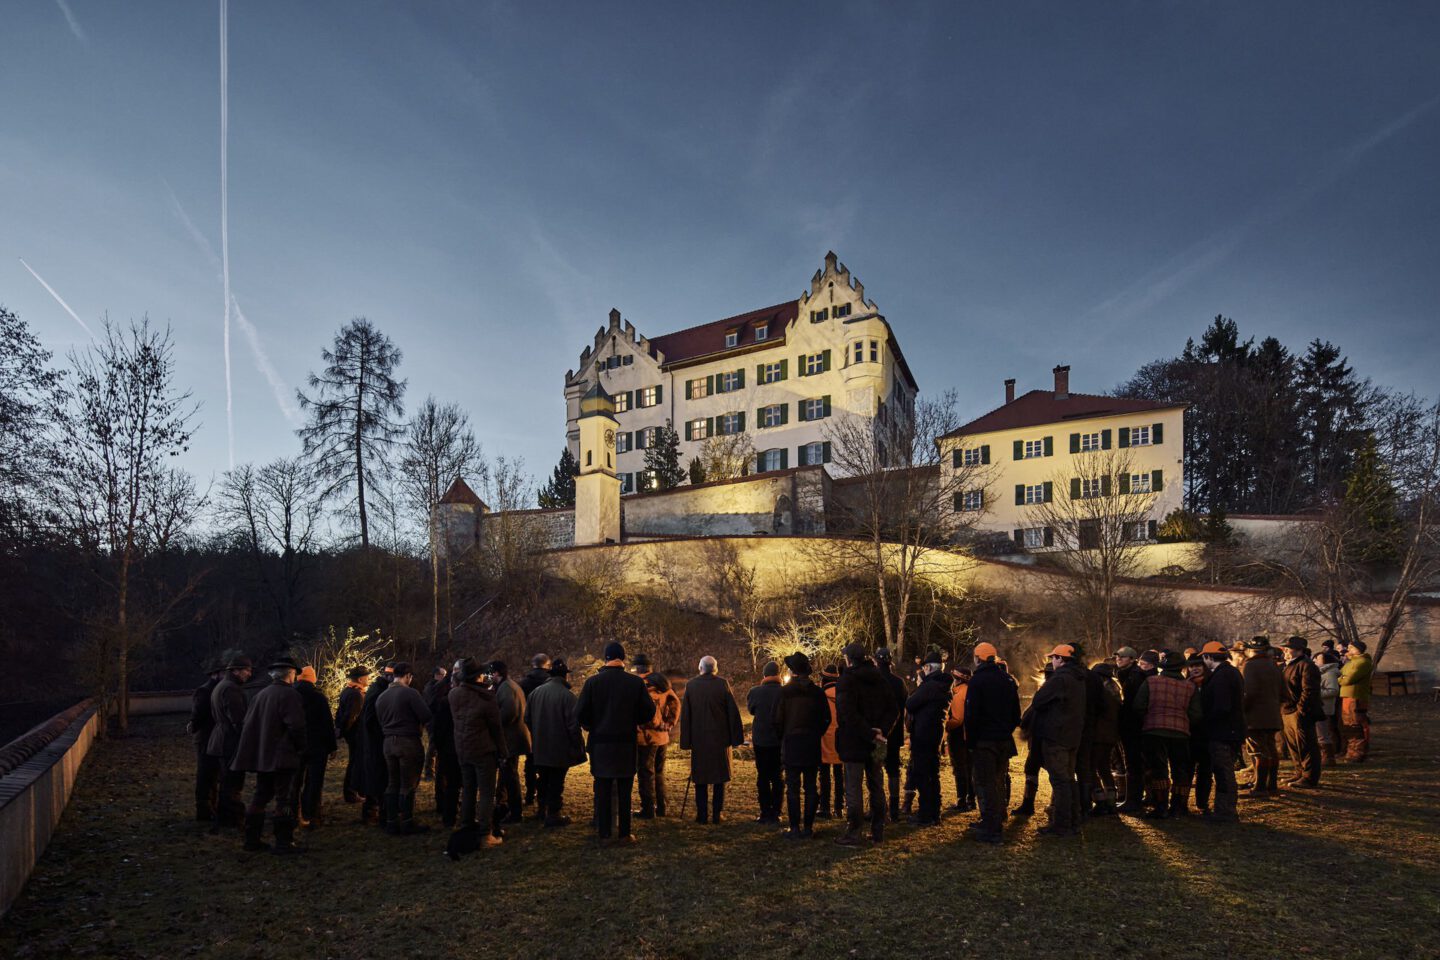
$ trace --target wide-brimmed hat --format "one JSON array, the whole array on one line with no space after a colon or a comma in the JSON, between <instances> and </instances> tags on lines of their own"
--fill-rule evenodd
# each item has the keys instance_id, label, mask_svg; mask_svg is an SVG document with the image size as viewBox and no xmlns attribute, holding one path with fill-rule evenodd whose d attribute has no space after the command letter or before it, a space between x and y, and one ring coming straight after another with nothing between
<instances>
[{"instance_id":1,"label":"wide-brimmed hat","mask_svg":"<svg viewBox=\"0 0 1440 960\"><path fill-rule=\"evenodd\" d=\"M783 658L786 667L793 675L808 675L813 671L809 657L803 651L797 651Z\"/></svg>"},{"instance_id":2,"label":"wide-brimmed hat","mask_svg":"<svg viewBox=\"0 0 1440 960\"><path fill-rule=\"evenodd\" d=\"M1173 650L1164 650L1159 655L1158 663L1162 670L1177 670L1182 668L1185 664L1185 657L1180 653Z\"/></svg>"},{"instance_id":3,"label":"wide-brimmed hat","mask_svg":"<svg viewBox=\"0 0 1440 960\"><path fill-rule=\"evenodd\" d=\"M360 665L351 668L347 673L348 680L357 680L363 677L369 676L371 672L370 668Z\"/></svg>"},{"instance_id":4,"label":"wide-brimmed hat","mask_svg":"<svg viewBox=\"0 0 1440 960\"><path fill-rule=\"evenodd\" d=\"M821 673L822 678L830 680L838 679L840 672L838 666L832 663L824 666Z\"/></svg>"},{"instance_id":5,"label":"wide-brimmed hat","mask_svg":"<svg viewBox=\"0 0 1440 960\"><path fill-rule=\"evenodd\" d=\"M233 670L253 668L253 661L247 656L239 655L231 658L227 664L226 669Z\"/></svg>"},{"instance_id":6,"label":"wide-brimmed hat","mask_svg":"<svg viewBox=\"0 0 1440 960\"><path fill-rule=\"evenodd\" d=\"M291 657L287 655L274 658L267 668L268 670L285 669L290 669L299 671L300 665Z\"/></svg>"},{"instance_id":7,"label":"wide-brimmed hat","mask_svg":"<svg viewBox=\"0 0 1440 960\"><path fill-rule=\"evenodd\" d=\"M1107 679L1113 679L1115 675L1115 665L1103 661L1095 664L1091 668L1092 672Z\"/></svg>"},{"instance_id":8,"label":"wide-brimmed hat","mask_svg":"<svg viewBox=\"0 0 1440 960\"><path fill-rule=\"evenodd\" d=\"M1304 637L1293 635L1284 641L1284 648L1292 651L1301 652L1308 652L1308 644Z\"/></svg>"},{"instance_id":9,"label":"wide-brimmed hat","mask_svg":"<svg viewBox=\"0 0 1440 960\"><path fill-rule=\"evenodd\" d=\"M845 658L857 663L867 658L868 654L863 645L855 641L843 648L842 653Z\"/></svg>"},{"instance_id":10,"label":"wide-brimmed hat","mask_svg":"<svg viewBox=\"0 0 1440 960\"><path fill-rule=\"evenodd\" d=\"M462 682L470 682L482 675L485 671L484 664L472 658L466 657L455 663L455 672L458 673Z\"/></svg>"},{"instance_id":11,"label":"wide-brimmed hat","mask_svg":"<svg viewBox=\"0 0 1440 960\"><path fill-rule=\"evenodd\" d=\"M1257 635L1245 642L1245 648L1252 650L1261 650L1269 648L1271 645L1268 636L1262 635Z\"/></svg>"}]
</instances>

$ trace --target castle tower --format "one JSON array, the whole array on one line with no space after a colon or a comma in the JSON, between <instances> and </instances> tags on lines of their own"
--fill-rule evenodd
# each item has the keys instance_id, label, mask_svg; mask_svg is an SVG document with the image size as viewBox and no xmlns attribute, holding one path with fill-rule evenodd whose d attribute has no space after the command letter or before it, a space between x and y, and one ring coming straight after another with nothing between
<instances>
[{"instance_id":1,"label":"castle tower","mask_svg":"<svg viewBox=\"0 0 1440 960\"><path fill-rule=\"evenodd\" d=\"M616 432L618 428L613 400L598 382L581 399L578 419L580 472L576 479L575 533L575 545L597 544L621 541L620 482L616 472Z\"/></svg>"}]
</instances>

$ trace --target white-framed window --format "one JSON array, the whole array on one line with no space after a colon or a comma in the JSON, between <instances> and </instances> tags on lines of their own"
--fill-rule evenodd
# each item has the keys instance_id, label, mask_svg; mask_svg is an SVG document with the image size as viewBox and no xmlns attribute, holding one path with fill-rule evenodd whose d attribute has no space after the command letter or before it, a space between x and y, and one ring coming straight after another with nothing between
<instances>
[{"instance_id":1,"label":"white-framed window","mask_svg":"<svg viewBox=\"0 0 1440 960\"><path fill-rule=\"evenodd\" d=\"M1133 426L1129 428L1129 445L1133 447L1136 446L1146 446L1151 445L1151 428L1148 424L1144 426Z\"/></svg>"},{"instance_id":2,"label":"white-framed window","mask_svg":"<svg viewBox=\"0 0 1440 960\"><path fill-rule=\"evenodd\" d=\"M732 392L741 388L741 375L737 370L718 374L715 381L717 393L723 393Z\"/></svg>"},{"instance_id":3,"label":"white-framed window","mask_svg":"<svg viewBox=\"0 0 1440 960\"><path fill-rule=\"evenodd\" d=\"M1101 449L1101 435L1099 432L1079 434L1079 451L1085 452L1097 451Z\"/></svg>"},{"instance_id":4,"label":"white-framed window","mask_svg":"<svg viewBox=\"0 0 1440 960\"><path fill-rule=\"evenodd\" d=\"M826 415L826 409L825 398L808 398L802 401L802 420L809 421L823 419Z\"/></svg>"},{"instance_id":5,"label":"white-framed window","mask_svg":"<svg viewBox=\"0 0 1440 960\"><path fill-rule=\"evenodd\" d=\"M1152 490L1152 475L1148 472L1132 473L1129 478L1129 491L1132 493L1150 493Z\"/></svg>"},{"instance_id":6,"label":"white-framed window","mask_svg":"<svg viewBox=\"0 0 1440 960\"><path fill-rule=\"evenodd\" d=\"M783 459L784 451L780 449L770 449L760 453L757 458L757 464L761 472L783 469Z\"/></svg>"},{"instance_id":7,"label":"white-framed window","mask_svg":"<svg viewBox=\"0 0 1440 960\"><path fill-rule=\"evenodd\" d=\"M1149 526L1148 521L1137 521L1135 522L1126 522L1124 531L1125 539L1132 541L1143 541L1149 539Z\"/></svg>"},{"instance_id":8,"label":"white-framed window","mask_svg":"<svg viewBox=\"0 0 1440 960\"><path fill-rule=\"evenodd\" d=\"M982 465L982 450L979 448L968 448L963 451L962 458L962 464L966 467L973 467Z\"/></svg>"},{"instance_id":9,"label":"white-framed window","mask_svg":"<svg viewBox=\"0 0 1440 960\"><path fill-rule=\"evenodd\" d=\"M725 334L725 348L731 348L737 346L739 334L738 331L730 331Z\"/></svg>"},{"instance_id":10,"label":"white-framed window","mask_svg":"<svg viewBox=\"0 0 1440 960\"><path fill-rule=\"evenodd\" d=\"M755 327L755 338L756 342L762 342L768 339L768 324L763 324Z\"/></svg>"},{"instance_id":11,"label":"white-framed window","mask_svg":"<svg viewBox=\"0 0 1440 960\"><path fill-rule=\"evenodd\" d=\"M717 435L730 435L742 432L744 428L743 419L743 413L737 412L723 414L716 418L715 422Z\"/></svg>"},{"instance_id":12,"label":"white-framed window","mask_svg":"<svg viewBox=\"0 0 1440 960\"><path fill-rule=\"evenodd\" d=\"M1096 477L1094 478L1080 478L1080 495L1082 499L1087 499L1101 497L1103 494L1103 478Z\"/></svg>"},{"instance_id":13,"label":"white-framed window","mask_svg":"<svg viewBox=\"0 0 1440 960\"><path fill-rule=\"evenodd\" d=\"M628 452L631 448L631 433L627 432L618 432L616 435L616 454Z\"/></svg>"},{"instance_id":14,"label":"white-framed window","mask_svg":"<svg viewBox=\"0 0 1440 960\"><path fill-rule=\"evenodd\" d=\"M629 494L635 492L635 481L633 473L623 473L619 475L622 484L621 489L621 494Z\"/></svg>"},{"instance_id":15,"label":"white-framed window","mask_svg":"<svg viewBox=\"0 0 1440 960\"><path fill-rule=\"evenodd\" d=\"M761 383L771 383L783 381L786 373L783 361L764 364L761 373Z\"/></svg>"},{"instance_id":16,"label":"white-framed window","mask_svg":"<svg viewBox=\"0 0 1440 960\"><path fill-rule=\"evenodd\" d=\"M768 428L782 426L785 421L784 413L785 409L783 405L777 404L761 408L759 426Z\"/></svg>"},{"instance_id":17,"label":"white-framed window","mask_svg":"<svg viewBox=\"0 0 1440 960\"><path fill-rule=\"evenodd\" d=\"M816 375L824 372L824 353L808 354L803 359L803 373L807 376Z\"/></svg>"},{"instance_id":18,"label":"white-framed window","mask_svg":"<svg viewBox=\"0 0 1440 960\"><path fill-rule=\"evenodd\" d=\"M621 413L626 412L630 409L631 393L627 391L615 394L612 398L614 405L615 413Z\"/></svg>"},{"instance_id":19,"label":"white-framed window","mask_svg":"<svg viewBox=\"0 0 1440 960\"><path fill-rule=\"evenodd\" d=\"M1023 459L1039 458L1044 456L1044 442L1042 438L1041 440L1025 440L1023 446Z\"/></svg>"},{"instance_id":20,"label":"white-framed window","mask_svg":"<svg viewBox=\"0 0 1440 960\"><path fill-rule=\"evenodd\" d=\"M709 395L709 382L706 378L703 377L687 381L686 390L687 399L693 400L703 398Z\"/></svg>"},{"instance_id":21,"label":"white-framed window","mask_svg":"<svg viewBox=\"0 0 1440 960\"><path fill-rule=\"evenodd\" d=\"M799 448L799 460L801 466L822 464L826 461L825 454L825 443L821 441L816 441L804 445Z\"/></svg>"},{"instance_id":22,"label":"white-framed window","mask_svg":"<svg viewBox=\"0 0 1440 960\"><path fill-rule=\"evenodd\" d=\"M690 440L703 440L708 438L710 434L710 422L705 418L699 418L689 421L687 427L687 433Z\"/></svg>"},{"instance_id":23,"label":"white-framed window","mask_svg":"<svg viewBox=\"0 0 1440 960\"><path fill-rule=\"evenodd\" d=\"M873 363L879 361L879 349L878 340L873 339L869 341L869 360Z\"/></svg>"},{"instance_id":24,"label":"white-framed window","mask_svg":"<svg viewBox=\"0 0 1440 960\"><path fill-rule=\"evenodd\" d=\"M635 449L649 449L655 446L658 434L658 427L653 426L644 428L635 432Z\"/></svg>"},{"instance_id":25,"label":"white-framed window","mask_svg":"<svg viewBox=\"0 0 1440 960\"><path fill-rule=\"evenodd\" d=\"M1045 503L1044 492L1044 484L1025 485L1023 499L1026 505Z\"/></svg>"},{"instance_id":26,"label":"white-framed window","mask_svg":"<svg viewBox=\"0 0 1440 960\"><path fill-rule=\"evenodd\" d=\"M981 511L984 507L984 495L983 490L966 490L956 495L956 510L964 512Z\"/></svg>"},{"instance_id":27,"label":"white-framed window","mask_svg":"<svg viewBox=\"0 0 1440 960\"><path fill-rule=\"evenodd\" d=\"M1023 529L1022 534L1023 546L1028 549L1036 549L1045 547L1045 527L1030 527Z\"/></svg>"},{"instance_id":28,"label":"white-framed window","mask_svg":"<svg viewBox=\"0 0 1440 960\"><path fill-rule=\"evenodd\" d=\"M812 323L817 323L825 321L828 317L828 309L811 310L810 318Z\"/></svg>"},{"instance_id":29,"label":"white-framed window","mask_svg":"<svg viewBox=\"0 0 1440 960\"><path fill-rule=\"evenodd\" d=\"M851 314L853 305L849 303L834 306L832 311L833 317L837 319L846 317Z\"/></svg>"},{"instance_id":30,"label":"white-framed window","mask_svg":"<svg viewBox=\"0 0 1440 960\"><path fill-rule=\"evenodd\" d=\"M661 399L661 387L657 385L644 388L636 392L636 406L642 408L655 406L659 404Z\"/></svg>"}]
</instances>

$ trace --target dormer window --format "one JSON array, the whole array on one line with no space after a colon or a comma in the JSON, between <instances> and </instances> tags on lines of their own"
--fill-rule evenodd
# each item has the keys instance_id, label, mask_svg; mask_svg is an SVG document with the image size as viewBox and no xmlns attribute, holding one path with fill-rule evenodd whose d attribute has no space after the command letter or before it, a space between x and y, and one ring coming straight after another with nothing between
<instances>
[{"instance_id":1,"label":"dormer window","mask_svg":"<svg viewBox=\"0 0 1440 960\"><path fill-rule=\"evenodd\" d=\"M768 324L757 325L755 329L755 340L758 342L764 341L768 339Z\"/></svg>"},{"instance_id":2,"label":"dormer window","mask_svg":"<svg viewBox=\"0 0 1440 960\"><path fill-rule=\"evenodd\" d=\"M852 304L846 303L837 305L832 309L833 317L837 319L846 317L851 314Z\"/></svg>"},{"instance_id":3,"label":"dormer window","mask_svg":"<svg viewBox=\"0 0 1440 960\"><path fill-rule=\"evenodd\" d=\"M738 345L739 332L733 330L726 333L725 338L725 348L732 348Z\"/></svg>"}]
</instances>

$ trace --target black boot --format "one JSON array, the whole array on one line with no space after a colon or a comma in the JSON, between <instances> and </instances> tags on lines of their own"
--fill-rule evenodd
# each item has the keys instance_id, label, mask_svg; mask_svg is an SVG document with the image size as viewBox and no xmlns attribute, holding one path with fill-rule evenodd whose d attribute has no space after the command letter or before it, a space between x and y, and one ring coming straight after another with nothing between
<instances>
[{"instance_id":1,"label":"black boot","mask_svg":"<svg viewBox=\"0 0 1440 960\"><path fill-rule=\"evenodd\" d=\"M1039 782L1026 779L1021 804L1010 814L1016 818L1033 816L1035 810L1034 803Z\"/></svg>"},{"instance_id":2,"label":"black boot","mask_svg":"<svg viewBox=\"0 0 1440 960\"><path fill-rule=\"evenodd\" d=\"M890 777L888 786L889 804L889 818L892 823L898 823L900 818L899 793L899 784L896 778Z\"/></svg>"},{"instance_id":3,"label":"black boot","mask_svg":"<svg viewBox=\"0 0 1440 960\"><path fill-rule=\"evenodd\" d=\"M400 801L400 833L408 835L413 834L426 833L430 830L428 825L416 822L414 818L414 793L401 796Z\"/></svg>"},{"instance_id":4,"label":"black boot","mask_svg":"<svg viewBox=\"0 0 1440 960\"><path fill-rule=\"evenodd\" d=\"M398 820L399 799L398 795L386 793L383 798L381 809L381 826L386 833L392 835L398 835L400 831Z\"/></svg>"},{"instance_id":5,"label":"black boot","mask_svg":"<svg viewBox=\"0 0 1440 960\"><path fill-rule=\"evenodd\" d=\"M278 855L285 855L305 852L304 847L294 842L294 834L297 823L295 816L276 817L273 822L273 827L276 841L272 852Z\"/></svg>"},{"instance_id":6,"label":"black boot","mask_svg":"<svg viewBox=\"0 0 1440 960\"><path fill-rule=\"evenodd\" d=\"M261 840L263 829L265 814L263 810L255 813L247 812L244 819L244 844L243 849L248 852L262 852L270 849L270 845Z\"/></svg>"}]
</instances>

